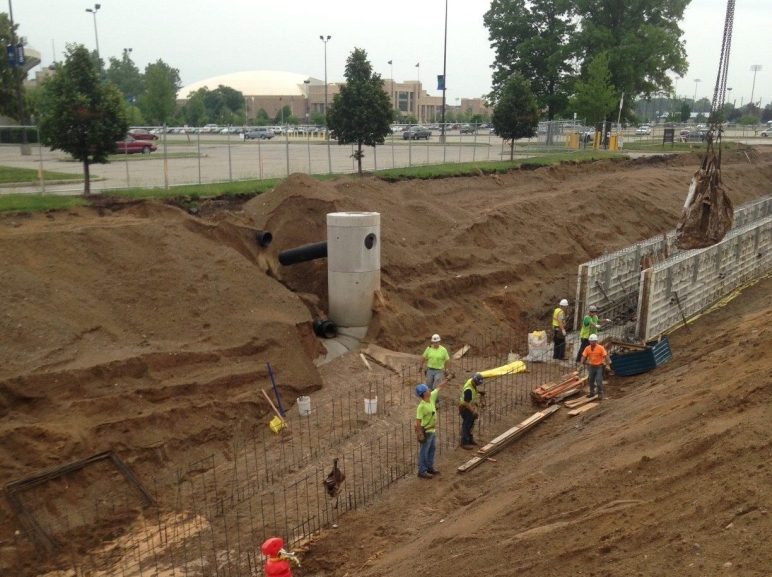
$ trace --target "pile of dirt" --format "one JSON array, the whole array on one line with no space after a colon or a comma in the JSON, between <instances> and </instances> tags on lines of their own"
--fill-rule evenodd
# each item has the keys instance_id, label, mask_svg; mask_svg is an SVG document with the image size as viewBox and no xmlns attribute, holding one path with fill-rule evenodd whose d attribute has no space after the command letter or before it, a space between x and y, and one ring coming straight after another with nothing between
<instances>
[{"instance_id":1,"label":"pile of dirt","mask_svg":"<svg viewBox=\"0 0 772 577\"><path fill-rule=\"evenodd\" d=\"M419 352L429 335L438 331L452 348L489 331L520 332L542 326L557 299L573 296L578 263L674 228L696 163L664 158L656 161L603 162L516 171L503 175L389 183L374 178L319 181L295 174L274 190L239 206L204 206L196 216L178 208L150 202L29 215L0 215L0 293L6 306L0 320L5 340L0 352L0 479L3 483L106 450L115 450L144 478L161 475L209 454L227 455L229 439L263 425L269 410L259 390L270 386L265 363L271 362L285 399L323 387L346 387L355 377L347 374L321 375L314 362L324 351L312 332L312 318L324 311L327 297L324 260L281 268L276 257L280 250L325 239L325 213L332 211L380 211L383 302L377 309L368 337L374 343L404 352ZM748 160L744 155L725 159L722 178L736 206L768 193L772 182L772 154L764 152ZM4 504L0 513L0 542L8 543L18 526ZM255 243L255 229L270 230L275 242L265 249ZM418 500L401 507L405 514L424 509ZM462 501L480 493L458 485ZM482 542L462 533L445 539ZM0 546L0 569L7 550Z\"/></svg>"}]
</instances>

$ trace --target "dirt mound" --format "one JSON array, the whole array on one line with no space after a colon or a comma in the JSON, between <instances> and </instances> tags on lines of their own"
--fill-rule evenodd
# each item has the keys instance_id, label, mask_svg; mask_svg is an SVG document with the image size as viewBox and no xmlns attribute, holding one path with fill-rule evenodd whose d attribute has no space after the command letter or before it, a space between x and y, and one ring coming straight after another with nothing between
<instances>
[{"instance_id":1,"label":"dirt mound","mask_svg":"<svg viewBox=\"0 0 772 577\"><path fill-rule=\"evenodd\" d=\"M104 202L96 208L44 214L0 216L0 295L6 305L0 324L6 342L0 352L0 481L6 482L105 450L116 450L144 478L163 475L207 455L228 456L231 437L263 426L268 409L258 389L270 386L265 363L273 365L282 394L288 399L322 386L322 377L312 362L324 351L310 329L313 315L325 312L327 270L323 260L281 268L276 257L280 250L325 239L325 213L332 211L380 211L383 302L379 304L368 338L389 348L417 354L430 334L439 332L450 349L490 334L541 328L555 301L574 294L576 267L585 260L674 228L695 166L679 159L636 162L606 162L515 171L500 175L390 183L373 178L343 178L323 183L298 174L244 205L201 203L198 218L181 209L154 202L119 204ZM757 158L725 161L723 180L736 206L769 192L772 181L772 155L762 152ZM344 371L326 377L325 385L345 387L357 378ZM4 509L0 541L10 543L16 524ZM266 249L254 242L256 229L270 230L275 242ZM469 537L449 532L436 543L457 543ZM461 502L478 494L458 485ZM401 530L383 529L395 539L408 534ZM532 471L532 487L545 483ZM403 503L405 516L416 507ZM654 499L653 493L629 499ZM421 516L434 509L420 505Z\"/></svg>"}]
</instances>

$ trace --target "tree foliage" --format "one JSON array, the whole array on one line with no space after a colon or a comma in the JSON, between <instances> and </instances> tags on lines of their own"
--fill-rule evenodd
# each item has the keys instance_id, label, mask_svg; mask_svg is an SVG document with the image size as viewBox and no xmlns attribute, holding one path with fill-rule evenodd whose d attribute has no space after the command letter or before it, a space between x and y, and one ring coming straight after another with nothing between
<instances>
[{"instance_id":1,"label":"tree foliage","mask_svg":"<svg viewBox=\"0 0 772 577\"><path fill-rule=\"evenodd\" d=\"M569 0L492 0L490 9L484 16L484 22L489 31L489 38L495 51L492 100L497 100L496 94L515 72L531 80L531 86L540 108L546 110L547 119L551 119L564 110L570 93L573 68L573 47L570 41L575 29L572 11L573 2Z\"/></svg>"},{"instance_id":2,"label":"tree foliage","mask_svg":"<svg viewBox=\"0 0 772 577\"><path fill-rule=\"evenodd\" d=\"M208 123L221 124L242 124L245 120L244 116L245 104L243 93L227 86L221 85L214 91L205 86L190 94L182 110L182 116L186 123L195 126L200 126Z\"/></svg>"},{"instance_id":3,"label":"tree foliage","mask_svg":"<svg viewBox=\"0 0 772 577\"><path fill-rule=\"evenodd\" d=\"M39 125L42 142L55 150L65 151L84 165L84 194L90 193L89 164L94 163L106 163L110 153L115 151L115 142L123 138L128 127L121 92L111 83L101 81L99 70L87 49L81 45L68 45L64 64L58 64L54 75L43 83L39 104Z\"/></svg>"},{"instance_id":4,"label":"tree foliage","mask_svg":"<svg viewBox=\"0 0 772 577\"><path fill-rule=\"evenodd\" d=\"M616 0L575 0L575 5L581 26L575 37L576 53L583 69L587 68L595 56L603 52L608 54L611 83L620 94L650 96L659 91L671 92L672 84L668 71L683 75L687 72L686 52L679 23L690 0L631 0L623 2Z\"/></svg>"},{"instance_id":5,"label":"tree foliage","mask_svg":"<svg viewBox=\"0 0 772 577\"><path fill-rule=\"evenodd\" d=\"M0 63L0 115L4 115L18 119L19 114L18 107L17 92L16 92L19 80L17 75L22 73L20 69L11 68L8 63L4 51ZM12 43L13 36L8 15L4 13L0 13L0 42L5 52L5 47Z\"/></svg>"},{"instance_id":6,"label":"tree foliage","mask_svg":"<svg viewBox=\"0 0 772 577\"><path fill-rule=\"evenodd\" d=\"M147 65L144 72L145 91L140 97L138 103L146 122L159 125L165 123L173 117L176 107L176 97L180 87L180 78L178 69L173 68L159 59L155 62Z\"/></svg>"},{"instance_id":7,"label":"tree foliage","mask_svg":"<svg viewBox=\"0 0 772 577\"><path fill-rule=\"evenodd\" d=\"M603 52L596 56L588 66L584 77L576 82L574 94L571 100L570 107L578 116L586 119L588 123L594 125L604 120L613 120L612 114L616 109L620 96L610 82L609 61L607 53Z\"/></svg>"},{"instance_id":8,"label":"tree foliage","mask_svg":"<svg viewBox=\"0 0 772 577\"><path fill-rule=\"evenodd\" d=\"M539 113L536 99L530 88L529 82L519 74L513 74L505 83L499 93L499 98L494 107L492 121L496 135L510 141L510 160L513 160L515 139L535 136L538 123Z\"/></svg>"},{"instance_id":9,"label":"tree foliage","mask_svg":"<svg viewBox=\"0 0 772 577\"><path fill-rule=\"evenodd\" d=\"M564 110L575 79L586 76L587 69L599 54L608 53L610 81L616 93L629 95L623 117L632 117L631 104L638 95L649 96L659 91L670 92L673 84L667 73L685 74L687 67L685 50L679 23L690 0L492 0L490 9L483 18L496 54L494 65L494 94L514 70L531 81L540 106L550 119Z\"/></svg>"},{"instance_id":10,"label":"tree foliage","mask_svg":"<svg viewBox=\"0 0 772 577\"><path fill-rule=\"evenodd\" d=\"M335 95L331 106L327 114L327 126L334 131L339 144L356 144L357 148L353 156L358 161L358 172L362 175L363 146L373 146L384 143L386 137L390 132L390 126L394 113L388 93L383 89L383 81L378 73L374 73L365 50L356 47L347 59L345 71L346 84L342 86L339 93Z\"/></svg>"},{"instance_id":11,"label":"tree foliage","mask_svg":"<svg viewBox=\"0 0 772 577\"><path fill-rule=\"evenodd\" d=\"M123 57L120 59L113 57L109 57L109 66L106 72L107 79L111 81L121 92L126 100L133 104L135 103L144 90L144 79L142 74L131 58L128 50L124 50Z\"/></svg>"}]
</instances>

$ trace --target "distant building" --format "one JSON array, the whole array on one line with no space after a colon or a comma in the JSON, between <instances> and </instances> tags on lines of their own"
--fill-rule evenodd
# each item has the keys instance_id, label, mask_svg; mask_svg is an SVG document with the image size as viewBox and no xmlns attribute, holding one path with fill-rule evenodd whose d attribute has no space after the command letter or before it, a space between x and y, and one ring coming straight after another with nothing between
<instances>
[{"instance_id":1,"label":"distant building","mask_svg":"<svg viewBox=\"0 0 772 577\"><path fill-rule=\"evenodd\" d=\"M221 85L230 87L244 94L248 118L255 118L261 108L272 118L276 117L284 106L289 106L292 115L300 119L304 119L315 113L325 113L325 88L323 80L295 73L263 70L238 72L209 78L184 86L178 93L178 102L183 105L192 93L203 87L213 90ZM396 82L392 79L384 79L384 89L390 97L394 107L402 115L411 115L416 117L420 123L439 121L441 117L442 101L441 96L431 96L424 91L419 81ZM490 114L481 98L461 99L460 105L452 106L446 103L446 110L457 110L478 114ZM339 83L327 83L327 101L329 105L340 90Z\"/></svg>"}]
</instances>

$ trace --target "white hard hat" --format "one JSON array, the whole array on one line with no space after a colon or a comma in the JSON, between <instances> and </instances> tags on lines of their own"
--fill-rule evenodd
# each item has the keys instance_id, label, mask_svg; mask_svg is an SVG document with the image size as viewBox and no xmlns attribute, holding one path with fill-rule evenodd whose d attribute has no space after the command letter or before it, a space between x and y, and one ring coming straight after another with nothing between
<instances>
[{"instance_id":1,"label":"white hard hat","mask_svg":"<svg viewBox=\"0 0 772 577\"><path fill-rule=\"evenodd\" d=\"M592 342L597 342L598 340L598 336L595 334L591 334L589 337L589 341Z\"/></svg>"},{"instance_id":2,"label":"white hard hat","mask_svg":"<svg viewBox=\"0 0 772 577\"><path fill-rule=\"evenodd\" d=\"M597 306L595 305L590 305L589 307L589 311L592 312L596 312L597 310Z\"/></svg>"},{"instance_id":3,"label":"white hard hat","mask_svg":"<svg viewBox=\"0 0 772 577\"><path fill-rule=\"evenodd\" d=\"M561 306L568 306L569 304L568 300L566 299L562 299L559 304Z\"/></svg>"},{"instance_id":4,"label":"white hard hat","mask_svg":"<svg viewBox=\"0 0 772 577\"><path fill-rule=\"evenodd\" d=\"M439 334L433 334L431 338L431 342L434 343L438 343L442 340L441 339Z\"/></svg>"}]
</instances>

